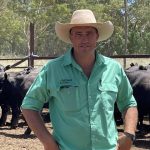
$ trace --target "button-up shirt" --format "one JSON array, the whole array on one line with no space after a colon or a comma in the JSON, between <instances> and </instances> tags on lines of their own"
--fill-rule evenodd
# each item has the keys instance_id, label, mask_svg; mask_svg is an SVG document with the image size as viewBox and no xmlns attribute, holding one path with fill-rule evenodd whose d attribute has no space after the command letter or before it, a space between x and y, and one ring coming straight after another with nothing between
<instances>
[{"instance_id":1,"label":"button-up shirt","mask_svg":"<svg viewBox=\"0 0 150 150\"><path fill-rule=\"evenodd\" d=\"M53 135L55 139L59 144L61 150L115 150L117 143L118 135L116 126L114 118L114 105L116 101L120 111L122 112L129 107L136 106L136 102L132 94L132 89L128 80L120 64L116 61L110 58L101 55L96 52L96 58L95 63L89 78L85 75L81 67L77 64L72 56L72 49L67 52L62 56L53 60L50 60L43 68L30 88L27 93L22 104L22 108L26 109L30 109L38 111L42 109L44 103L49 101L49 107L51 120L53 128Z\"/></svg>"}]
</instances>

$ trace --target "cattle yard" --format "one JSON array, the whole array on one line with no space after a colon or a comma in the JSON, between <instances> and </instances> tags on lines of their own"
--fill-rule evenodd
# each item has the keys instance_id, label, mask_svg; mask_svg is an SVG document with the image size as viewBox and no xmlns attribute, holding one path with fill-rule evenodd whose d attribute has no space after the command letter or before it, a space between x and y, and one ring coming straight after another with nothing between
<instances>
[{"instance_id":1,"label":"cattle yard","mask_svg":"<svg viewBox=\"0 0 150 150\"><path fill-rule=\"evenodd\" d=\"M31 135L27 135L29 136L24 135L24 132L27 127L24 123L24 121L21 117L19 120L19 126L15 129L10 129L9 123L11 119L11 114L9 114L7 119L7 123L6 126L2 127L0 127L0 149L3 150L42 150L43 148L41 144L32 131ZM140 133L138 129L137 132L137 138L132 148L132 150L149 150L150 148L150 123L147 117L145 117L144 120L144 128L143 128ZM126 59L126 68L128 68L129 67L131 63L137 63L140 65L146 65L150 64L150 58L130 58ZM17 66L19 67L8 70L8 72L17 72L21 71L28 66L28 62L26 61ZM36 68L42 67L48 60L45 59L41 60L38 59L34 61L35 67ZM4 66L11 65L17 62L17 60L4 60L6 61L1 61L1 64ZM46 123L46 125L48 128L51 133L52 131L52 127L51 123ZM123 67L124 65L124 60L120 58L116 58L116 60L120 62ZM123 127L122 126L118 126L118 130L121 131L122 131ZM1 115L1 108L0 110L0 117Z\"/></svg>"}]
</instances>

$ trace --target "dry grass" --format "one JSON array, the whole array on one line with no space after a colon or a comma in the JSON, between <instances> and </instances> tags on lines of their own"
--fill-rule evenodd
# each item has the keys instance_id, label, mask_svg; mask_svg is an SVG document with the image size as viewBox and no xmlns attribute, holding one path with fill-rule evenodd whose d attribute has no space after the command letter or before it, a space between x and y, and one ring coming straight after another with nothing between
<instances>
[{"instance_id":1,"label":"dry grass","mask_svg":"<svg viewBox=\"0 0 150 150\"><path fill-rule=\"evenodd\" d=\"M150 64L150 58L129 58L125 60L126 62L126 67L125 68L131 67L130 66L130 64L133 63L138 63L140 65L145 65L143 66ZM119 58L120 59L116 59L124 68L124 60Z\"/></svg>"},{"instance_id":2,"label":"dry grass","mask_svg":"<svg viewBox=\"0 0 150 150\"><path fill-rule=\"evenodd\" d=\"M24 67L22 68L14 68L8 70L8 72L11 71L18 72L22 70L24 69L23 68L28 68L26 67L28 66L28 62L26 59L26 61L18 65L17 67ZM20 60L0 60L0 64L4 66L4 67L8 65L12 65L18 62ZM34 62L35 68L37 68L41 67L49 61L50 60L35 60Z\"/></svg>"}]
</instances>

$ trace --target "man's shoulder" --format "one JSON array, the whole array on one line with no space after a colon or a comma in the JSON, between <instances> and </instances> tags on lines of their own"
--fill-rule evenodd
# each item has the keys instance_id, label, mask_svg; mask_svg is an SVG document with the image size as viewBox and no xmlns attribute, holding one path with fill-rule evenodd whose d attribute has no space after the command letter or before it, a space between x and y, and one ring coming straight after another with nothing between
<instances>
[{"instance_id":1,"label":"man's shoulder","mask_svg":"<svg viewBox=\"0 0 150 150\"><path fill-rule=\"evenodd\" d=\"M51 66L57 67L61 66L63 63L64 59L64 55L62 55L58 57L50 60L48 62L46 65L46 67L51 67L49 66L53 67Z\"/></svg>"},{"instance_id":2,"label":"man's shoulder","mask_svg":"<svg viewBox=\"0 0 150 150\"><path fill-rule=\"evenodd\" d=\"M121 65L118 61L113 58L99 54L99 56L103 61L106 65L114 65L120 67L121 67Z\"/></svg>"}]
</instances>

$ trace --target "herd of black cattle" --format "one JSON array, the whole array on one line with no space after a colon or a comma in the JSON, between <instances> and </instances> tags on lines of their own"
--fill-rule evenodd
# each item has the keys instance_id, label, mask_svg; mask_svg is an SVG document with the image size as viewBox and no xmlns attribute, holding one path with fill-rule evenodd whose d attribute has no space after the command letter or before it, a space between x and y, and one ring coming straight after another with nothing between
<instances>
[{"instance_id":1,"label":"herd of black cattle","mask_svg":"<svg viewBox=\"0 0 150 150\"><path fill-rule=\"evenodd\" d=\"M12 116L10 124L10 128L15 128L19 125L18 124L19 117L21 113L20 107L23 99L27 91L37 75L40 69L28 68L18 73L14 72L8 72L10 73L5 72L5 67L1 66L0 69L0 105L1 107L0 126L5 126L6 124L7 117L8 113L12 112ZM128 68L124 70L133 88L133 93L138 105L139 121L139 125L142 126L143 124L143 117L148 116L150 122L150 64L146 66L141 66L137 64L130 64L132 65ZM116 121L122 119L117 116L121 117L121 116L118 111L115 111L115 119ZM30 129L28 128L25 132L25 133L30 134Z\"/></svg>"}]
</instances>

